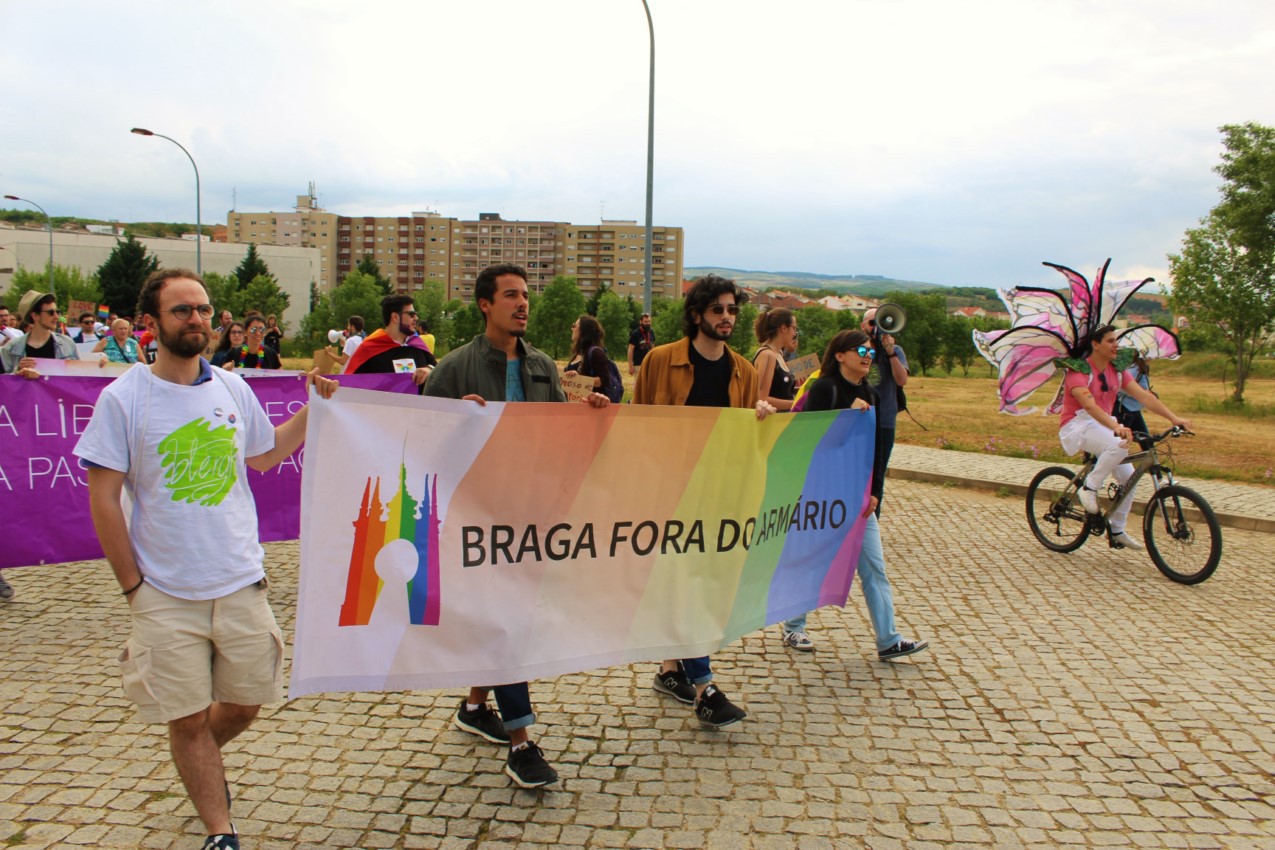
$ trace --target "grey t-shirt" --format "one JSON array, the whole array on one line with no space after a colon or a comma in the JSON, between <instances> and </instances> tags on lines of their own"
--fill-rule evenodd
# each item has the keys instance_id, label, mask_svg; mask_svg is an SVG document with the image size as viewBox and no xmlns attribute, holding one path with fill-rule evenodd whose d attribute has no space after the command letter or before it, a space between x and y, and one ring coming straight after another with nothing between
<instances>
[{"instance_id":1,"label":"grey t-shirt","mask_svg":"<svg viewBox=\"0 0 1275 850\"><path fill-rule=\"evenodd\" d=\"M874 368L878 376L872 385L879 395L879 405L877 413L879 427L886 429L895 429L898 412L897 397L897 384L894 378L889 360L882 346L877 345L878 355ZM904 369L909 367L903 347L896 343L893 350Z\"/></svg>"}]
</instances>

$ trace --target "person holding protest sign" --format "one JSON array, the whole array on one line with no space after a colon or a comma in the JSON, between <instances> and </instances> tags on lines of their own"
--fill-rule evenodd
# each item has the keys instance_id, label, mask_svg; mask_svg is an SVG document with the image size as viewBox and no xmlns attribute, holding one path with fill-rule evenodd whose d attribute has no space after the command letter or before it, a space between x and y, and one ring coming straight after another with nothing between
<instances>
[{"instance_id":1,"label":"person holding protest sign","mask_svg":"<svg viewBox=\"0 0 1275 850\"><path fill-rule=\"evenodd\" d=\"M238 838L230 819L231 798L220 749L249 727L263 703L281 699L283 639L268 602L254 500L246 477L247 467L264 472L292 455L304 440L308 406L276 428L242 378L213 367L200 356L209 342L213 312L203 280L190 270L170 269L153 272L142 286L138 313L159 342L154 365L134 367L104 389L74 452L87 466L90 508L97 535L129 607L133 631L120 657L124 689L145 722L167 723L173 762L208 834L204 849L239 850ZM320 397L330 398L337 384L314 371L308 380ZM126 489L132 501L131 523L126 521L120 498Z\"/></svg>"},{"instance_id":2,"label":"person holding protest sign","mask_svg":"<svg viewBox=\"0 0 1275 850\"><path fill-rule=\"evenodd\" d=\"M74 341L70 337L58 331L60 313L53 295L30 290L21 297L18 313L28 330L26 334L11 341L0 350L0 359L6 372L16 373L33 380L39 377L36 359L80 360Z\"/></svg>"},{"instance_id":3,"label":"person holding protest sign","mask_svg":"<svg viewBox=\"0 0 1275 850\"><path fill-rule=\"evenodd\" d=\"M484 332L445 356L424 387L426 396L471 400L483 406L488 401L515 402L566 402L553 360L524 341L529 313L527 274L521 266L506 263L491 266L478 273L474 289L475 302L484 319ZM487 687L473 687L458 707L453 725L495 743L510 743L505 773L522 788L537 788L557 781L558 775L537 745L529 739L528 728L535 720L527 682ZM606 408L609 398L595 392L581 400L595 408ZM494 691L499 715L487 706L489 692Z\"/></svg>"},{"instance_id":4,"label":"person holding protest sign","mask_svg":"<svg viewBox=\"0 0 1275 850\"><path fill-rule=\"evenodd\" d=\"M592 316L586 314L579 317L572 326L572 346L571 361L568 365L564 374L570 377L582 376L592 378L595 391L617 401L623 396L623 386L616 386L611 371L612 365L604 346L605 332L600 323Z\"/></svg>"},{"instance_id":5,"label":"person holding protest sign","mask_svg":"<svg viewBox=\"0 0 1275 850\"><path fill-rule=\"evenodd\" d=\"M632 403L695 406L753 408L759 421L776 411L770 403L758 399L757 374L752 365L726 345L734 329L740 307L747 302L747 296L733 281L712 274L699 278L685 297L683 317L684 339L654 348L646 357L639 372ZM721 728L744 720L747 712L732 703L713 682L710 656L664 661L654 678L654 689L693 707L696 716L705 727Z\"/></svg>"},{"instance_id":6,"label":"person holding protest sign","mask_svg":"<svg viewBox=\"0 0 1275 850\"><path fill-rule=\"evenodd\" d=\"M883 488L886 461L882 448L884 430L879 417L876 421L874 462L870 495L862 513L866 521L863 542L855 573L863 593L875 634L879 660L889 661L919 652L927 648L929 642L905 639L896 629L892 589L886 571L876 511ZM819 377L808 390L807 411L850 409L866 412L878 406L877 391L865 380L878 354L869 335L861 330L844 330L834 336L824 354ZM783 622L782 635L785 646L801 651L812 651L814 646L806 631L807 613Z\"/></svg>"}]
</instances>

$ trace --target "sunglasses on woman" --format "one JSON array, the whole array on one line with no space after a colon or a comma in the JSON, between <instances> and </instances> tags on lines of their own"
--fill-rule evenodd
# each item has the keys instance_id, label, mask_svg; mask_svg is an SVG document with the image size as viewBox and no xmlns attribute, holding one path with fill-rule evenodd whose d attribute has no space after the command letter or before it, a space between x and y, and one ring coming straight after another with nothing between
<instances>
[{"instance_id":1,"label":"sunglasses on woman","mask_svg":"<svg viewBox=\"0 0 1275 850\"><path fill-rule=\"evenodd\" d=\"M871 359L875 359L876 355L875 349L871 347L861 345L854 349L851 349L861 357L867 357Z\"/></svg>"}]
</instances>

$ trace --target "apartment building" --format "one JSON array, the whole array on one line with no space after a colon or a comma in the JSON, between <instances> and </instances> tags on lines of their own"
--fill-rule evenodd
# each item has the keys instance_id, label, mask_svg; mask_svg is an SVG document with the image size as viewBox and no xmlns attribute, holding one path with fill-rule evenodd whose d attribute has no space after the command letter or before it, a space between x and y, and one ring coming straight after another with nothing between
<instances>
[{"instance_id":1,"label":"apartment building","mask_svg":"<svg viewBox=\"0 0 1275 850\"><path fill-rule=\"evenodd\" d=\"M449 297L470 301L477 273L492 263L513 262L526 268L531 291L541 291L558 275L574 276L587 297L604 284L621 296L642 297L645 254L644 228L633 221L604 221L594 226L552 221L507 221L498 213L481 213L477 220L460 220L432 212L415 212L405 217L339 216L319 208L312 183L308 195L298 196L294 212L229 213L227 228L231 241L318 248L321 266L320 287L329 291L369 254L400 292L419 290L427 279L443 282ZM683 229L659 226L653 230L652 271L654 296L677 297L683 269Z\"/></svg>"}]
</instances>

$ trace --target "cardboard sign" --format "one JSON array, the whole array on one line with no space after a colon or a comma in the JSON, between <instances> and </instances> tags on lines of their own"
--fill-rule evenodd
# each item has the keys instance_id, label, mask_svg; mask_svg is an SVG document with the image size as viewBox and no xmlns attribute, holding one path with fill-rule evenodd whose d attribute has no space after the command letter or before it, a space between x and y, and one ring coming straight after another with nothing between
<instances>
[{"instance_id":1,"label":"cardboard sign","mask_svg":"<svg viewBox=\"0 0 1275 850\"><path fill-rule=\"evenodd\" d=\"M812 373L820 369L820 356L812 353L790 361L786 364L794 379L794 386L800 388Z\"/></svg>"},{"instance_id":2,"label":"cardboard sign","mask_svg":"<svg viewBox=\"0 0 1275 850\"><path fill-rule=\"evenodd\" d=\"M68 310L67 319L70 324L78 323L79 318L82 314L87 313L97 317L97 304L93 302L77 300L70 300Z\"/></svg>"},{"instance_id":3,"label":"cardboard sign","mask_svg":"<svg viewBox=\"0 0 1275 850\"><path fill-rule=\"evenodd\" d=\"M570 377L564 374L561 377L561 384L569 402L578 402L595 392L594 383L594 378L582 375Z\"/></svg>"},{"instance_id":4,"label":"cardboard sign","mask_svg":"<svg viewBox=\"0 0 1275 850\"><path fill-rule=\"evenodd\" d=\"M313 357L313 366L321 370L321 374L327 375L338 374L342 371L342 364L325 348L314 350Z\"/></svg>"}]
</instances>

